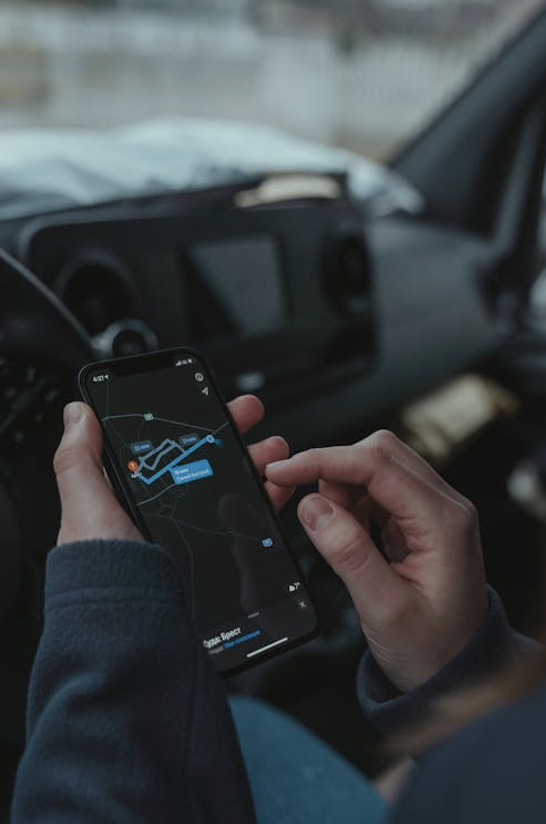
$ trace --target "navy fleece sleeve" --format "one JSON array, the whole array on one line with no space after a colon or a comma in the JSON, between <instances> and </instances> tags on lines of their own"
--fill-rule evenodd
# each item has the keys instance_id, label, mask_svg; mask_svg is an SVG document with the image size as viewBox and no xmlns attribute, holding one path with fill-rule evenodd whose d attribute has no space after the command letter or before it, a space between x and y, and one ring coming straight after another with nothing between
<instances>
[{"instance_id":1,"label":"navy fleece sleeve","mask_svg":"<svg viewBox=\"0 0 546 824\"><path fill-rule=\"evenodd\" d=\"M490 676L513 657L538 646L534 641L518 634L510 627L500 598L490 586L488 592L488 610L481 628L462 651L438 673L421 686L410 692L403 694L392 684L376 663L368 650L362 658L357 675L357 691L360 704L366 718L380 731L386 734L395 733L410 725L417 725L426 719L432 705L438 698Z\"/></svg>"},{"instance_id":2,"label":"navy fleece sleeve","mask_svg":"<svg viewBox=\"0 0 546 824\"><path fill-rule=\"evenodd\" d=\"M178 580L167 554L161 548L147 544L99 541L61 546L52 551L47 564L45 624L30 682L26 749L17 775L12 812L12 824L160 824L195 822L251 824L255 821L246 774L222 685L194 635L183 604Z\"/></svg>"},{"instance_id":3,"label":"navy fleece sleeve","mask_svg":"<svg viewBox=\"0 0 546 824\"><path fill-rule=\"evenodd\" d=\"M436 747L412 775L389 824L516 824L543 824L546 820L546 793L544 777L544 745L542 732L546 721L546 689L543 680L524 698L495 712L486 715L464 728L452 738Z\"/></svg>"}]
</instances>

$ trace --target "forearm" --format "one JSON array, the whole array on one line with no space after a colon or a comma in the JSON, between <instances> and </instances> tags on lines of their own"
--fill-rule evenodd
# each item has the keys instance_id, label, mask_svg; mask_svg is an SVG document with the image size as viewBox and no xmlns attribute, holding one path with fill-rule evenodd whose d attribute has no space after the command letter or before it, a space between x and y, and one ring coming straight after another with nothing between
<instances>
[{"instance_id":1,"label":"forearm","mask_svg":"<svg viewBox=\"0 0 546 824\"><path fill-rule=\"evenodd\" d=\"M32 675L29 696L26 750L17 775L12 816L13 824L39 822L77 824L153 822L254 822L246 776L223 689L193 632L182 602L179 584L168 557L160 548L145 544L122 542L94 542L62 546L51 553L47 571L45 625Z\"/></svg>"}]
</instances>

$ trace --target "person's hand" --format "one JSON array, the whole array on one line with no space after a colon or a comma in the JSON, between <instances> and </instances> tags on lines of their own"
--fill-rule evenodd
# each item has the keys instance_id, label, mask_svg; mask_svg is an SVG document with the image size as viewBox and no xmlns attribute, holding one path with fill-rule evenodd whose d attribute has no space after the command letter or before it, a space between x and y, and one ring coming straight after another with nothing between
<instances>
[{"instance_id":1,"label":"person's hand","mask_svg":"<svg viewBox=\"0 0 546 824\"><path fill-rule=\"evenodd\" d=\"M347 586L360 618L372 655L393 684L405 692L425 682L455 656L475 634L486 614L487 596L477 516L473 505L443 481L427 463L389 432L382 430L354 445L310 450L266 467L266 476L273 483L289 487L319 482L319 493L306 496L300 503L297 514L311 541ZM386 560L373 543L369 529L370 518L380 525Z\"/></svg>"},{"instance_id":2,"label":"person's hand","mask_svg":"<svg viewBox=\"0 0 546 824\"><path fill-rule=\"evenodd\" d=\"M116 498L104 473L102 461L102 432L98 421L92 410L85 403L73 402L66 407L64 413L65 432L55 455L54 464L62 508L62 517L58 543L95 539L116 539L145 540ZM229 404L231 414L240 432L244 434L259 422L264 416L264 407L259 399L251 395L245 395L236 399ZM286 458L290 451L283 438L275 436L253 445L248 449L259 474L263 476L266 463ZM293 491L284 484L282 488L271 482L266 482L266 490L276 510L282 509Z\"/></svg>"}]
</instances>

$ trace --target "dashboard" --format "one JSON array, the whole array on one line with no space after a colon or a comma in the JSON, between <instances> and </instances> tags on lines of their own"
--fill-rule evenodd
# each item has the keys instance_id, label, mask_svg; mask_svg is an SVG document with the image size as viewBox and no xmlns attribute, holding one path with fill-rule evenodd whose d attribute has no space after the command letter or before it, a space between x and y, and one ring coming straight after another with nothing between
<instances>
[{"instance_id":1,"label":"dashboard","mask_svg":"<svg viewBox=\"0 0 546 824\"><path fill-rule=\"evenodd\" d=\"M488 276L495 266L495 251L481 237L399 213L374 218L348 196L302 199L246 209L235 206L233 186L209 195L184 195L174 204L171 196L39 216L0 224L0 243L21 271L2 258L0 267L5 299L0 307L0 473L7 492L0 501L0 517L12 526L9 540L11 557L41 558L55 540L59 516L51 459L62 432L62 404L77 395L73 376L87 362L176 346L188 346L204 353L226 398L253 391L266 403L267 417L252 433L252 440L281 433L293 450L357 440L386 423L409 402L494 353L510 333L488 298ZM288 537L306 572L317 563L301 532L292 506L285 515ZM6 579L6 605L15 589Z\"/></svg>"},{"instance_id":2,"label":"dashboard","mask_svg":"<svg viewBox=\"0 0 546 824\"><path fill-rule=\"evenodd\" d=\"M503 329L487 301L486 280L495 258L491 248L477 236L400 215L371 218L351 199L298 201L248 209L195 205L191 198L179 208L158 216L156 203L126 205L51 215L0 225L0 244L16 255L52 291L87 333L96 357L113 357L182 344L195 347L207 356L227 397L249 391L258 393L269 407L268 429L285 433L296 449L365 432L367 425L398 405L482 357L502 340Z\"/></svg>"},{"instance_id":3,"label":"dashboard","mask_svg":"<svg viewBox=\"0 0 546 824\"><path fill-rule=\"evenodd\" d=\"M232 187L209 195L181 195L179 200L154 198L0 223L0 246L13 258L0 257L0 269L5 299L0 306L0 393L2 400L0 431L0 473L8 492L0 502L0 518L14 525L11 538L12 556L42 557L54 542L59 516L51 459L62 432L62 404L77 395L73 377L86 362L185 345L204 353L226 398L253 391L266 403L267 417L252 433L252 440L281 433L295 452L313 446L355 441L386 422L407 403L495 352L510 333L489 301L488 277L495 264L495 250L481 237L399 213L373 217L348 196L301 199L249 208L237 208ZM298 527L293 505L285 515L289 539L306 571L317 563Z\"/></svg>"}]
</instances>

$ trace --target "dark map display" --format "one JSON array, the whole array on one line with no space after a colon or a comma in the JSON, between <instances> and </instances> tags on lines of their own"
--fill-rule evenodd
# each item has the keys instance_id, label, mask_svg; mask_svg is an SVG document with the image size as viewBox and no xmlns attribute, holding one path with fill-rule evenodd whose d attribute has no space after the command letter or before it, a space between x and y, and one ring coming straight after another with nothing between
<instances>
[{"instance_id":1,"label":"dark map display","mask_svg":"<svg viewBox=\"0 0 546 824\"><path fill-rule=\"evenodd\" d=\"M152 540L168 549L175 560L183 585L186 604L204 644L219 669L231 669L252 658L312 632L316 618L294 564L251 469L246 452L242 450L204 365L193 356L180 354L142 373L124 372L122 366L99 365L86 376L86 386L115 458L117 469Z\"/></svg>"}]
</instances>

